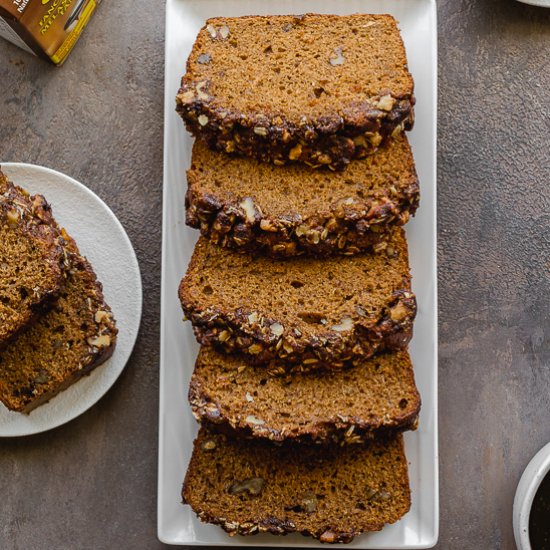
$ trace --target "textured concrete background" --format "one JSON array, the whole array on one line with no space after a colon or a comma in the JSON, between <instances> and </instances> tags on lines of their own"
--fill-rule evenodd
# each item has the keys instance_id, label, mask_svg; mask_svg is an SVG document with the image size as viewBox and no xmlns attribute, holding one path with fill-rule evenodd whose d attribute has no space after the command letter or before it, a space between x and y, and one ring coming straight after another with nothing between
<instances>
[{"instance_id":1,"label":"textured concrete background","mask_svg":"<svg viewBox=\"0 0 550 550\"><path fill-rule=\"evenodd\" d=\"M439 213L441 532L439 548L461 550L514 549L511 518L513 494L521 472L533 454L550 438L550 12L505 0L441 0L439 4ZM144 316L140 336L130 364L109 394L83 416L52 432L23 439L0 441L0 549L61 549L162 548L156 539L156 508L159 300L161 219L164 6L159 2L139 2L139 16L132 1L104 2L65 66L58 70L0 41L0 160L39 163L62 171L82 181L105 199L125 226L137 250L144 279Z\"/></svg>"}]
</instances>

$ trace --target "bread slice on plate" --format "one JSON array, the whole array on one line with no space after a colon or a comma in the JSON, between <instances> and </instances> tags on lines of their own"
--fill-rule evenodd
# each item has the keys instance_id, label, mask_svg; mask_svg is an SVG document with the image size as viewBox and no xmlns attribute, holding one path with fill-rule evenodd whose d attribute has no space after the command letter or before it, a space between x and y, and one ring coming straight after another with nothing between
<instances>
[{"instance_id":1,"label":"bread slice on plate","mask_svg":"<svg viewBox=\"0 0 550 550\"><path fill-rule=\"evenodd\" d=\"M14 186L0 170L0 349L21 330L28 326L42 313L48 310L58 297L64 283L65 258L61 233L52 217L50 206L41 195L31 196L24 189Z\"/></svg>"},{"instance_id":2,"label":"bread slice on plate","mask_svg":"<svg viewBox=\"0 0 550 550\"><path fill-rule=\"evenodd\" d=\"M264 438L279 442L290 440L319 443L336 442L356 443L389 432L415 428L420 408L420 397L415 384L412 365L407 351L381 354L349 369L334 369L281 376L269 376L263 367L254 367L237 357L216 352L213 348L201 347L190 384L189 399L195 417L232 429L235 434L242 437Z\"/></svg>"},{"instance_id":3,"label":"bread slice on plate","mask_svg":"<svg viewBox=\"0 0 550 550\"><path fill-rule=\"evenodd\" d=\"M264 532L281 535L296 532L313 537L327 543L349 542L356 536L367 531L377 531L401 518L410 509L410 494L407 466L402 436L355 445L323 447L291 444L276 446L270 442L235 439L202 428L194 444L194 450L185 479L182 493L184 503L188 503L202 521L219 525L231 535L248 535Z\"/></svg>"},{"instance_id":4,"label":"bread slice on plate","mask_svg":"<svg viewBox=\"0 0 550 550\"><path fill-rule=\"evenodd\" d=\"M298 164L279 167L247 158L238 158L209 150L199 139L194 142L191 167L187 174L188 182L186 222L217 244L248 253L264 253L278 258L304 254L322 256L337 253L349 255L370 249L380 250L385 247L389 229L395 225L403 225L416 210L419 202L419 187L411 149L405 136L401 136L389 145L364 159L351 163L345 172L316 171Z\"/></svg>"},{"instance_id":5,"label":"bread slice on plate","mask_svg":"<svg viewBox=\"0 0 550 550\"><path fill-rule=\"evenodd\" d=\"M264 257L255 257L228 251L200 238L196 246L186 274L180 285L179 295L186 317L192 322L197 340L204 345L214 345L221 350L246 354L250 362L267 365L276 371L294 368L305 370L324 366L341 368L346 362L357 363L384 349L404 349L410 340L416 311L416 300L412 292L406 238L400 227L394 229L385 249L381 253L319 259L301 258L279 261Z\"/></svg>"},{"instance_id":6,"label":"bread slice on plate","mask_svg":"<svg viewBox=\"0 0 550 550\"><path fill-rule=\"evenodd\" d=\"M10 410L28 413L65 389L110 357L115 349L117 331L111 310L104 300L101 285L88 261L80 254L74 241L63 231L65 253L68 261L68 274L61 295L50 311L35 322L31 327L9 343L0 353L0 401Z\"/></svg>"},{"instance_id":7,"label":"bread slice on plate","mask_svg":"<svg viewBox=\"0 0 550 550\"><path fill-rule=\"evenodd\" d=\"M199 33L187 62L187 69L177 96L177 109L192 134L201 137L211 148L228 153L240 153L279 165L299 161L314 167L344 168L352 158L361 158L413 125L413 80L408 70L405 50L396 21L392 16L359 14L346 16L307 14L299 16L255 16L209 19Z\"/></svg>"}]
</instances>

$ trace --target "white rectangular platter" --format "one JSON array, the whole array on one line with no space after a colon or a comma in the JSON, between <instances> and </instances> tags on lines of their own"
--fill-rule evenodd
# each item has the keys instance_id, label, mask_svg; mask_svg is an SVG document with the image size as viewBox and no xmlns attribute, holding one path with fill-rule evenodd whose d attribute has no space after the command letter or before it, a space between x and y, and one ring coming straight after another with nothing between
<instances>
[{"instance_id":1,"label":"white rectangular platter","mask_svg":"<svg viewBox=\"0 0 550 550\"><path fill-rule=\"evenodd\" d=\"M175 98L188 56L197 33L208 17L259 14L299 14L308 12L346 14L357 13L390 13L399 20L408 55L409 67L415 80L416 103L416 125L410 136L421 184L421 206L415 218L407 227L414 289L417 295L419 309L415 327L415 334L410 348L423 404L418 431L405 434L412 495L412 509L402 520L380 532L357 537L349 546L357 548L381 549L430 548L437 542L439 517L437 407L437 287L436 264L436 154L437 56L435 0L348 0L339 2L314 0L280 0L276 3L263 0L167 0L166 11L165 132L164 155L163 247L162 268L159 448L158 512L158 537L164 543L186 545L206 545L319 547L320 543L297 535L278 537L267 535L230 538L218 527L200 523L190 508L181 504L181 487L198 427L187 404L187 390L198 348L189 323L183 323L177 291L197 238L197 232L186 227L184 221L185 171L189 164L192 141L175 111Z\"/></svg>"}]
</instances>

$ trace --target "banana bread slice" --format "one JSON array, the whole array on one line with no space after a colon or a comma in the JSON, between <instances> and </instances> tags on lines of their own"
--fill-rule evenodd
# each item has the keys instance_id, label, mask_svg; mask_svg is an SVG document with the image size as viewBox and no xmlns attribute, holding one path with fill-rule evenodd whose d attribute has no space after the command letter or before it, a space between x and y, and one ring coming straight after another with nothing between
<instances>
[{"instance_id":1,"label":"banana bread slice","mask_svg":"<svg viewBox=\"0 0 550 550\"><path fill-rule=\"evenodd\" d=\"M416 210L419 202L419 187L411 149L405 136L401 136L393 142L365 159L351 163L346 172L315 171L297 164L280 167L246 158L237 158L211 151L198 139L194 143L191 167L187 174L188 181L186 222L217 244L249 253L261 252L277 257L293 256L304 254L322 256L334 253L353 254L373 247L378 250L385 247L388 229L393 225L403 225Z\"/></svg>"},{"instance_id":2,"label":"banana bread slice","mask_svg":"<svg viewBox=\"0 0 550 550\"><path fill-rule=\"evenodd\" d=\"M66 282L59 298L50 311L35 322L31 327L9 343L0 353L0 399L9 410L28 413L38 406L45 403L110 357L115 349L117 331L112 312L104 300L101 285L88 261L80 254L74 241L62 230L69 267Z\"/></svg>"},{"instance_id":3,"label":"banana bread slice","mask_svg":"<svg viewBox=\"0 0 550 550\"><path fill-rule=\"evenodd\" d=\"M291 440L320 443L337 442L355 443L391 431L415 428L421 403L416 386L411 362L407 351L381 354L348 369L335 369L292 374L284 376L268 376L264 368L251 366L237 357L218 353L210 347L204 347L200 350L190 384L189 399L196 420L208 420L223 427L229 427L241 436L265 438L275 441Z\"/></svg>"},{"instance_id":4,"label":"banana bread slice","mask_svg":"<svg viewBox=\"0 0 550 550\"><path fill-rule=\"evenodd\" d=\"M204 345L215 345L224 351L245 353L254 364L269 364L274 370L296 367L304 370L323 366L340 367L346 361L357 362L371 356L377 350L405 348L411 338L416 305L411 286L406 238L401 227L393 229L386 248L381 253L327 258L299 258L280 261L264 257L255 257L225 250L201 237L196 245L187 273L180 284L179 295L185 315L192 322L197 340Z\"/></svg>"},{"instance_id":5,"label":"banana bread slice","mask_svg":"<svg viewBox=\"0 0 550 550\"><path fill-rule=\"evenodd\" d=\"M255 16L209 19L199 33L187 62L187 70L176 98L176 107L191 133L204 139L211 148L228 153L240 153L280 165L292 161L302 161L313 167L327 166L340 170L353 158L362 158L393 136L411 128L413 121L413 80L408 70L405 50L395 19L389 15L358 14L346 16L307 14L300 16Z\"/></svg>"},{"instance_id":6,"label":"banana bread slice","mask_svg":"<svg viewBox=\"0 0 550 550\"><path fill-rule=\"evenodd\" d=\"M0 348L36 318L40 314L48 310L58 297L64 282L65 257L63 251L63 239L59 230L52 217L50 206L41 195L31 196L23 189L16 186L0 171Z\"/></svg>"},{"instance_id":7,"label":"banana bread slice","mask_svg":"<svg viewBox=\"0 0 550 550\"><path fill-rule=\"evenodd\" d=\"M350 542L355 536L368 531L377 531L401 518L410 509L410 494L407 465L401 433L390 439L375 440L358 445L320 447L285 443L278 447L269 442L240 439L210 432L202 427L194 444L194 449L183 487L183 501L190 506L202 521L219 525L231 535L248 535L264 532L281 535L296 532L313 537L327 543Z\"/></svg>"}]
</instances>

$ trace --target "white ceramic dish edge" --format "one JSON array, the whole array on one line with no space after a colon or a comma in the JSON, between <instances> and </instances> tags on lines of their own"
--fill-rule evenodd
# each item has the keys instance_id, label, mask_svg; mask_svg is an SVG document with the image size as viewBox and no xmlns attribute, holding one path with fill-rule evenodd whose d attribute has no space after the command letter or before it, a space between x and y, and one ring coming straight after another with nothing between
<instances>
[{"instance_id":1,"label":"white ceramic dish edge","mask_svg":"<svg viewBox=\"0 0 550 550\"><path fill-rule=\"evenodd\" d=\"M550 8L550 0L517 0L522 3L533 6Z\"/></svg>"},{"instance_id":2,"label":"white ceramic dish edge","mask_svg":"<svg viewBox=\"0 0 550 550\"><path fill-rule=\"evenodd\" d=\"M52 205L54 214L60 225L64 226L75 239L82 253L88 257L99 279L103 284L106 301L112 307L119 329L117 346L112 357L75 384L27 416L0 409L0 437L18 437L36 434L56 428L74 419L88 410L103 397L118 379L131 355L138 335L142 311L142 284L138 261L131 242L121 223L106 203L87 187L70 176L46 167L22 163L5 162L1 165L6 174L18 184L28 189L32 193L42 193ZM94 231L103 232L102 247L97 247ZM85 211L81 211L80 200L85 202ZM85 224L81 223L83 218L91 220ZM116 248L116 253L113 257L111 246Z\"/></svg>"},{"instance_id":3,"label":"white ceramic dish edge","mask_svg":"<svg viewBox=\"0 0 550 550\"><path fill-rule=\"evenodd\" d=\"M167 186L175 168L180 173L183 187L183 170L188 154L177 149L176 157L168 151L177 141L181 141L182 125L173 112L174 80L170 80L169 67L170 33L176 31L171 17L177 15L173 10L175 5L192 4L212 5L213 1L195 2L184 0L167 0L167 14L165 113L165 182L163 232L163 246L161 344L161 359L159 449L158 532L159 540L169 544L267 546L296 546L319 547L315 541L307 543L301 538L251 537L230 539L217 527L200 525L196 520L183 519L189 512L179 504L179 493L187 459L181 460L181 456L163 457L163 450L176 447L186 456L197 426L189 423L190 411L182 412L184 427L174 425L169 418L175 405L167 403L167 395L174 396L174 391L167 384L174 379L168 368L174 357L169 348L174 337L182 338L191 352L196 349L188 328L173 330L172 321L168 323L166 309L174 310L175 289L167 286L168 280L175 287L168 269L181 262L181 258L168 257L174 242L183 238L174 234L174 230L182 230L184 245L194 242L187 229L181 229L181 216L165 216L174 209L173 201L180 191L168 193ZM424 170L421 179L426 184L423 196L423 223L431 227L430 236L417 260L419 266L414 274L417 294L419 289L423 295L418 324L429 337L425 342L417 335L411 347L412 358L423 347L430 379L427 390L422 391L424 405L420 431L406 435L408 450L413 440L416 456L410 459L418 468L413 495L413 506L418 521L419 534L415 535L411 522L412 512L402 521L408 544L399 543L389 534L395 532L394 526L387 527L381 534L360 537L351 545L360 548L430 548L437 543L439 509L438 494L437 387L437 284L435 259L436 229L435 179L436 121L434 109L437 104L436 91L436 13L434 0L420 0L413 3L426 11L430 10L429 21L429 60L424 52L422 62L433 68L430 91L424 99L423 115L424 124L417 122L417 128L423 125L432 137L428 149L422 147L424 169L429 158L429 171ZM429 444L433 451L427 462L419 464L419 457L428 454L418 449L419 441ZM386 7L397 3L382 0L378 2L361 2L365 5L377 5L379 9L370 11L391 11ZM177 32L195 32L190 22L182 20ZM178 411L185 408L185 389L179 392ZM251 14L259 4L255 2L241 2ZM407 231L416 242L421 230ZM175 444L168 440L182 437L190 441ZM423 134L417 132L417 146L420 151ZM430 281L427 289L422 282L422 276ZM187 263L179 265L181 277ZM173 124L179 125L174 136ZM419 481L423 488L419 494ZM426 100L430 111L426 112ZM430 122L426 125L426 114ZM186 364L186 370L193 367Z\"/></svg>"}]
</instances>

